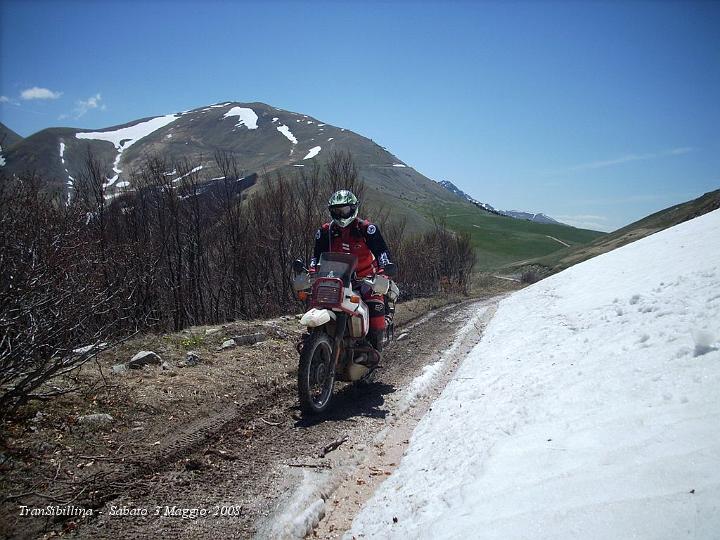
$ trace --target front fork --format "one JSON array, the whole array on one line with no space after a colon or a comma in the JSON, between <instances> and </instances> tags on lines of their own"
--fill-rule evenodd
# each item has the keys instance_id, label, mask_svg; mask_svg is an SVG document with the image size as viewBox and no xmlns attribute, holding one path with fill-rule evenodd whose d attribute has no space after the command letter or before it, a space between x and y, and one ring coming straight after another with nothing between
<instances>
[{"instance_id":1,"label":"front fork","mask_svg":"<svg viewBox=\"0 0 720 540\"><path fill-rule=\"evenodd\" d=\"M342 350L342 343L346 331L347 325L348 314L344 313L337 313L336 324L335 328L336 328L333 351L334 355L334 364L336 370L337 368Z\"/></svg>"}]
</instances>

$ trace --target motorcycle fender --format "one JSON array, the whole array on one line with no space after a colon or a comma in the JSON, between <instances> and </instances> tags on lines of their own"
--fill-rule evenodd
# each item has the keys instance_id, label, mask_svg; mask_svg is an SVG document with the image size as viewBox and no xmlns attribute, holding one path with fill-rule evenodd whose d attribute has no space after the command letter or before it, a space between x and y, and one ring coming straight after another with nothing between
<instances>
[{"instance_id":1,"label":"motorcycle fender","mask_svg":"<svg viewBox=\"0 0 720 540\"><path fill-rule=\"evenodd\" d=\"M336 319L336 314L330 310L326 309L321 309L313 308L304 314L300 321L301 325L312 328L324 325L330 321Z\"/></svg>"}]
</instances>

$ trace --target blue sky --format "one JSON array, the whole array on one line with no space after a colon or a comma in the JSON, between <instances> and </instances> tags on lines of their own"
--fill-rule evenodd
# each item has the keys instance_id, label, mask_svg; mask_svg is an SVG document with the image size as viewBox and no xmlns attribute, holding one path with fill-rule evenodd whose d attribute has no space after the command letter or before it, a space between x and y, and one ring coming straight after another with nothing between
<instances>
[{"instance_id":1,"label":"blue sky","mask_svg":"<svg viewBox=\"0 0 720 540\"><path fill-rule=\"evenodd\" d=\"M258 101L309 115L368 136L433 180L450 180L471 195L498 208L540 211L575 225L609 231L663 208L720 187L720 2L699 2L309 2L33 1L0 1L0 121L24 136L50 126L97 128L227 100Z\"/></svg>"}]
</instances>

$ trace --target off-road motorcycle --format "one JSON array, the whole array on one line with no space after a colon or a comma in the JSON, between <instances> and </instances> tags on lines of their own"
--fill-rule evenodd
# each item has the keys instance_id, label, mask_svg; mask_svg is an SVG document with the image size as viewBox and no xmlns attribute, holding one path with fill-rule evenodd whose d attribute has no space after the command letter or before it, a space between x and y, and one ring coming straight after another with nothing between
<instances>
[{"instance_id":1,"label":"off-road motorcycle","mask_svg":"<svg viewBox=\"0 0 720 540\"><path fill-rule=\"evenodd\" d=\"M300 300L309 300L310 309L301 318L300 323L308 329L299 343L298 393L301 410L305 413L316 414L325 411L331 402L335 381L371 381L381 360L380 353L366 341L369 328L369 310L358 289L364 286L385 297L386 327L384 341L388 344L394 337L393 319L399 290L396 284L383 274L377 274L373 278L357 279L355 273L357 257L349 253L329 252L321 255L315 272L310 274L300 259L293 263L293 286Z\"/></svg>"}]
</instances>

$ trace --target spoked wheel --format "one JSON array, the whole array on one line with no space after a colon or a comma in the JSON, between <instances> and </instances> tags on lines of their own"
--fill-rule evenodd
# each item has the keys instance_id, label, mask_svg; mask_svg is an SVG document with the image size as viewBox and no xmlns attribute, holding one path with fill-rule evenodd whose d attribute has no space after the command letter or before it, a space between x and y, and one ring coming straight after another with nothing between
<instances>
[{"instance_id":1,"label":"spoked wheel","mask_svg":"<svg viewBox=\"0 0 720 540\"><path fill-rule=\"evenodd\" d=\"M335 376L335 369L332 351L332 342L329 336L323 332L315 332L308 339L302 349L298 374L298 393L301 410L306 413L316 414L324 411L328 406L331 400Z\"/></svg>"}]
</instances>

